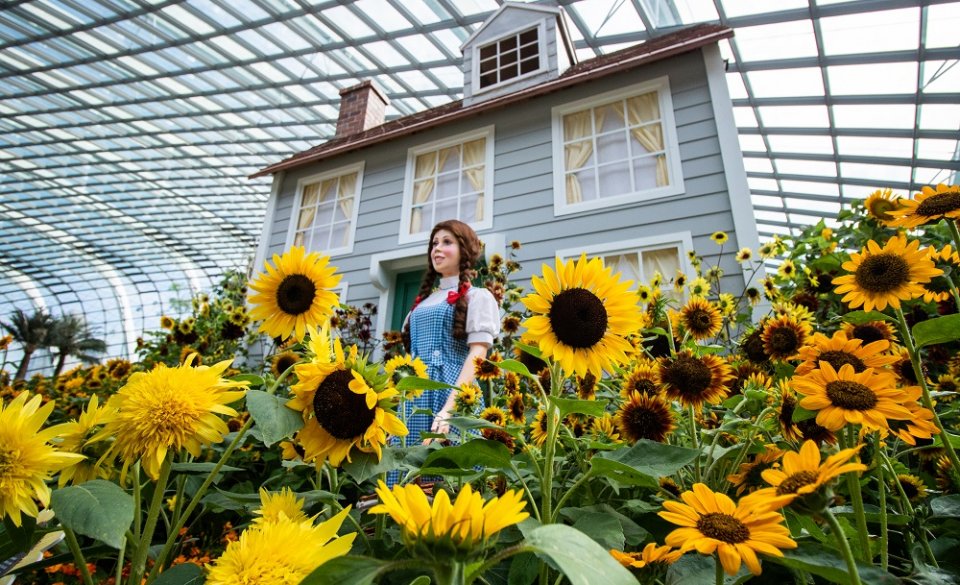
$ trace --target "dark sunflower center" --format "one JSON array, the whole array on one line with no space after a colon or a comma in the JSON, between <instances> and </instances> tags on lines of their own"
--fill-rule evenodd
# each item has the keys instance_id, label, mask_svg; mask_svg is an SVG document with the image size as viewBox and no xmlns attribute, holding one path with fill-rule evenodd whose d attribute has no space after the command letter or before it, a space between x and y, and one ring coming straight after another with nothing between
<instances>
[{"instance_id":1,"label":"dark sunflower center","mask_svg":"<svg viewBox=\"0 0 960 585\"><path fill-rule=\"evenodd\" d=\"M355 393L349 389L349 384L354 378L349 370L338 370L326 377L316 391L313 403L314 412L320 426L337 439L347 440L356 438L366 432L375 417L375 409L369 409L366 405L365 396Z\"/></svg>"},{"instance_id":2,"label":"dark sunflower center","mask_svg":"<svg viewBox=\"0 0 960 585\"><path fill-rule=\"evenodd\" d=\"M745 474L743 484L748 486L761 485L763 482L761 473L767 469L771 468L771 464L766 462L757 462L750 467Z\"/></svg>"},{"instance_id":3,"label":"dark sunflower center","mask_svg":"<svg viewBox=\"0 0 960 585\"><path fill-rule=\"evenodd\" d=\"M680 355L667 367L662 369L661 376L664 382L680 389L685 395L698 395L705 391L711 384L713 375L709 367L702 361L691 356Z\"/></svg>"},{"instance_id":4,"label":"dark sunflower center","mask_svg":"<svg viewBox=\"0 0 960 585\"><path fill-rule=\"evenodd\" d=\"M930 291L935 293L948 292L951 290L951 283L947 278L941 277L934 277L929 283L925 284L925 288Z\"/></svg>"},{"instance_id":5,"label":"dark sunflower center","mask_svg":"<svg viewBox=\"0 0 960 585\"><path fill-rule=\"evenodd\" d=\"M276 293L276 301L279 308L286 314L297 315L304 313L310 308L316 295L316 287L312 280L301 274L293 274L285 277L278 287Z\"/></svg>"},{"instance_id":6,"label":"dark sunflower center","mask_svg":"<svg viewBox=\"0 0 960 585\"><path fill-rule=\"evenodd\" d=\"M283 354L278 357L276 363L276 372L281 375L284 372L297 362L299 358L293 354Z\"/></svg>"},{"instance_id":7,"label":"dark sunflower center","mask_svg":"<svg viewBox=\"0 0 960 585\"><path fill-rule=\"evenodd\" d=\"M908 263L903 257L893 253L885 252L867 257L856 270L855 275L856 284L862 289L871 293L889 293L910 282L910 267Z\"/></svg>"},{"instance_id":8,"label":"dark sunflower center","mask_svg":"<svg viewBox=\"0 0 960 585\"><path fill-rule=\"evenodd\" d=\"M917 486L912 479L904 478L898 478L898 480L909 500L915 500L919 496L920 492Z\"/></svg>"},{"instance_id":9,"label":"dark sunflower center","mask_svg":"<svg viewBox=\"0 0 960 585\"><path fill-rule=\"evenodd\" d=\"M877 326L868 324L854 326L852 334L854 338L862 340L864 345L877 341L887 339L884 334Z\"/></svg>"},{"instance_id":10,"label":"dark sunflower center","mask_svg":"<svg viewBox=\"0 0 960 585\"><path fill-rule=\"evenodd\" d=\"M742 522L730 515L721 513L709 513L702 516L697 522L697 529L707 537L731 544L735 544L743 542L749 539L750 535L749 529Z\"/></svg>"},{"instance_id":11,"label":"dark sunflower center","mask_svg":"<svg viewBox=\"0 0 960 585\"><path fill-rule=\"evenodd\" d=\"M549 314L552 329L555 333L560 342L574 348L589 348L595 346L603 337L608 324L607 312L601 300L594 293L582 288L574 288L563 291L554 298Z\"/></svg>"},{"instance_id":12,"label":"dark sunflower center","mask_svg":"<svg viewBox=\"0 0 960 585\"><path fill-rule=\"evenodd\" d=\"M799 489L805 486L816 482L818 478L818 473L810 470L805 470L793 474L786 478L776 489L776 495L792 494L796 493Z\"/></svg>"},{"instance_id":13,"label":"dark sunflower center","mask_svg":"<svg viewBox=\"0 0 960 585\"><path fill-rule=\"evenodd\" d=\"M525 408L522 397L518 396L510 400L509 407L512 417L516 420L522 420L524 416Z\"/></svg>"},{"instance_id":14,"label":"dark sunflower center","mask_svg":"<svg viewBox=\"0 0 960 585\"><path fill-rule=\"evenodd\" d=\"M858 373L866 369L864 362L854 355L843 351L827 351L820 354L817 361L827 361L838 372L843 365L849 364L853 366L854 370Z\"/></svg>"},{"instance_id":15,"label":"dark sunflower center","mask_svg":"<svg viewBox=\"0 0 960 585\"><path fill-rule=\"evenodd\" d=\"M628 406L623 415L624 431L634 440L646 439L661 442L670 429L671 419L669 411L655 404Z\"/></svg>"},{"instance_id":16,"label":"dark sunflower center","mask_svg":"<svg viewBox=\"0 0 960 585\"><path fill-rule=\"evenodd\" d=\"M927 217L935 217L942 216L950 212L960 210L960 192L949 192L947 193L938 193L926 199L917 206L916 214Z\"/></svg>"},{"instance_id":17,"label":"dark sunflower center","mask_svg":"<svg viewBox=\"0 0 960 585\"><path fill-rule=\"evenodd\" d=\"M840 380L831 382L826 385L826 395L835 406L849 410L856 410L860 411L872 409L877 403L877 398L873 391L868 387L862 384L856 382L845 380Z\"/></svg>"},{"instance_id":18,"label":"dark sunflower center","mask_svg":"<svg viewBox=\"0 0 960 585\"><path fill-rule=\"evenodd\" d=\"M644 378L631 382L628 387L628 390L638 392L645 395L653 395L658 392L658 388L656 384L650 380L645 378Z\"/></svg>"},{"instance_id":19,"label":"dark sunflower center","mask_svg":"<svg viewBox=\"0 0 960 585\"><path fill-rule=\"evenodd\" d=\"M782 326L784 327L778 327L771 332L768 344L769 349L773 350L773 353L777 355L790 354L796 351L799 347L799 338L795 330L790 327Z\"/></svg>"},{"instance_id":20,"label":"dark sunflower center","mask_svg":"<svg viewBox=\"0 0 960 585\"><path fill-rule=\"evenodd\" d=\"M712 316L708 311L697 308L687 313L686 318L686 324L688 329L695 332L709 331L713 323Z\"/></svg>"}]
</instances>

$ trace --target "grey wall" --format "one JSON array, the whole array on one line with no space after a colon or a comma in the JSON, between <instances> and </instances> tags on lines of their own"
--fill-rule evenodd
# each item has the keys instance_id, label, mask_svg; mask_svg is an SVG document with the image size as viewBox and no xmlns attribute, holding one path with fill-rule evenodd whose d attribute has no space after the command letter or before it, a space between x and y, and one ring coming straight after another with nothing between
<instances>
[{"instance_id":1,"label":"grey wall","mask_svg":"<svg viewBox=\"0 0 960 585\"><path fill-rule=\"evenodd\" d=\"M291 171L283 178L269 241L268 256L283 251L297 183L300 178L363 160L365 164L354 253L331 259L349 283L348 302L354 305L379 301L379 291L369 282L370 255L397 250L407 148L485 126L495 124L494 228L479 233L502 233L506 242L517 239L524 244L517 257L524 269L515 276L522 282L541 273L542 262L552 262L556 250L687 231L692 234L695 249L705 257L705 267L716 263L720 248L708 238L713 231L722 230L731 234L720 265L725 272L722 289L739 295L743 287L742 273L732 256L739 247L736 238L702 54L697 50L634 70L552 93L523 103L402 138ZM551 107L648 80L669 75L686 192L680 195L558 217L553 216ZM426 242L405 246L426 252Z\"/></svg>"}]
</instances>

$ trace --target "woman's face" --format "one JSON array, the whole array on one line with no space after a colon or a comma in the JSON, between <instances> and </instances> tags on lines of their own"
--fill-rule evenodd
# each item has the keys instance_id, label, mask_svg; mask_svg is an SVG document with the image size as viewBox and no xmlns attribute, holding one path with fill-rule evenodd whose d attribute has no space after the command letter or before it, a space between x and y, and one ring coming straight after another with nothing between
<instances>
[{"instance_id":1,"label":"woman's face","mask_svg":"<svg viewBox=\"0 0 960 585\"><path fill-rule=\"evenodd\" d=\"M434 270L444 277L454 276L459 274L460 255L460 250L458 242L455 236L449 230L441 229L434 233L431 250L430 257Z\"/></svg>"}]
</instances>

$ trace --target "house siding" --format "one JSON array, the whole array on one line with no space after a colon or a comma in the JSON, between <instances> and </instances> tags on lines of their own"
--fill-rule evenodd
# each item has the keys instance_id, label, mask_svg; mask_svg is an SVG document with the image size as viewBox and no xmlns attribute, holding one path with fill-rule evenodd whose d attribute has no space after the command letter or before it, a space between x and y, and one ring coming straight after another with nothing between
<instances>
[{"instance_id":1,"label":"house siding","mask_svg":"<svg viewBox=\"0 0 960 585\"><path fill-rule=\"evenodd\" d=\"M657 63L536 98L496 112L492 112L289 171L281 181L272 226L265 232L270 239L268 254L283 252L298 181L305 176L366 160L353 253L333 257L332 262L349 283L347 302L354 305L380 301L380 290L370 282L371 255L402 249L426 253L426 242L399 246L400 213L408 148L493 124L495 129L493 228L479 233L482 240L486 234L502 234L504 241L518 240L524 245L516 257L523 267L513 278L525 286L531 276L540 274L543 262L552 262L556 250L611 243L664 234L690 232L695 249L704 257L704 267L716 264L720 250L708 237L717 230L731 234L719 264L725 273L721 283L723 290L740 294L744 277L732 254L738 249L720 146L701 51L693 51ZM684 179L683 194L554 217L551 108L665 75L669 77Z\"/></svg>"}]
</instances>

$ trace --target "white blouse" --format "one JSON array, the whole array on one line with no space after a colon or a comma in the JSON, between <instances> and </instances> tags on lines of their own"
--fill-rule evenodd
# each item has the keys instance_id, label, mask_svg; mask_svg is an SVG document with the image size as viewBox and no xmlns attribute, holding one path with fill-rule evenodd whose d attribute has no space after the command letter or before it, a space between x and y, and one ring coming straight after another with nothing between
<instances>
[{"instance_id":1,"label":"white blouse","mask_svg":"<svg viewBox=\"0 0 960 585\"><path fill-rule=\"evenodd\" d=\"M481 343L491 347L495 338L500 333L500 312L498 303L492 293L484 287L471 286L467 293L468 302L465 329L467 333L467 344ZM432 306L446 301L449 292L456 289L459 283L459 276L441 277L439 288L419 304L423 306ZM408 312L404 325L410 320Z\"/></svg>"}]
</instances>

